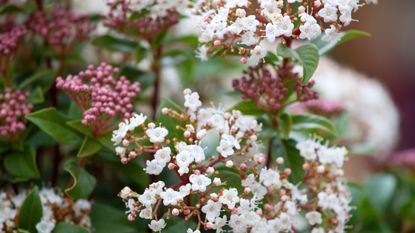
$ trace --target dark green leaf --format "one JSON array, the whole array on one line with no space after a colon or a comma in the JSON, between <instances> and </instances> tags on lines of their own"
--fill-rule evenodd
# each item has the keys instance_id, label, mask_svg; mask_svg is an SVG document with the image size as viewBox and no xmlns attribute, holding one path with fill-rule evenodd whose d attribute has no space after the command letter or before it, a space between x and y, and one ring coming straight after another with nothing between
<instances>
[{"instance_id":1,"label":"dark green leaf","mask_svg":"<svg viewBox=\"0 0 415 233\"><path fill-rule=\"evenodd\" d=\"M33 189L28 195L23 203L19 213L18 226L21 229L27 230L30 232L36 232L36 225L41 219L43 215L42 203L41 202L39 195L38 189L39 188L35 187Z\"/></svg>"},{"instance_id":2,"label":"dark green leaf","mask_svg":"<svg viewBox=\"0 0 415 233\"><path fill-rule=\"evenodd\" d=\"M303 157L300 154L296 147L297 141L290 139L288 140L283 140L279 141L275 140L272 145L272 152L274 156L273 159L280 156L284 158L286 167L291 169L292 172L288 179L295 184L299 183L303 180L305 173L304 169L302 167L305 161Z\"/></svg>"},{"instance_id":3,"label":"dark green leaf","mask_svg":"<svg viewBox=\"0 0 415 233\"><path fill-rule=\"evenodd\" d=\"M188 228L195 230L197 224L194 222L190 220L189 221L185 221L184 219L176 217L172 217L168 220L167 221L167 229L163 230L163 233L173 233L186 232Z\"/></svg>"},{"instance_id":4,"label":"dark green leaf","mask_svg":"<svg viewBox=\"0 0 415 233\"><path fill-rule=\"evenodd\" d=\"M53 233L87 233L90 232L86 229L82 227L75 225L74 225L67 223L61 222L59 223L58 223L53 231Z\"/></svg>"},{"instance_id":5,"label":"dark green leaf","mask_svg":"<svg viewBox=\"0 0 415 233\"><path fill-rule=\"evenodd\" d=\"M71 128L66 125L66 119L54 108L47 108L30 114L26 116L27 119L36 125L46 133L62 144L75 145L80 143L80 138Z\"/></svg>"},{"instance_id":6,"label":"dark green leaf","mask_svg":"<svg viewBox=\"0 0 415 233\"><path fill-rule=\"evenodd\" d=\"M28 97L27 101L32 104L39 104L44 102L44 98L43 91L41 87L37 87L30 93L32 94Z\"/></svg>"},{"instance_id":7,"label":"dark green leaf","mask_svg":"<svg viewBox=\"0 0 415 233\"><path fill-rule=\"evenodd\" d=\"M238 110L243 113L243 114L248 115L260 116L266 113L264 110L258 108L254 102L249 100L247 101L243 101L237 104L230 109L233 110Z\"/></svg>"},{"instance_id":8,"label":"dark green leaf","mask_svg":"<svg viewBox=\"0 0 415 233\"><path fill-rule=\"evenodd\" d=\"M112 51L122 52L133 53L136 51L137 47L139 47L139 43L137 42L125 39L118 38L108 35L102 35L104 36L97 37L92 40L92 44L98 47Z\"/></svg>"},{"instance_id":9,"label":"dark green leaf","mask_svg":"<svg viewBox=\"0 0 415 233\"><path fill-rule=\"evenodd\" d=\"M94 189L96 184L96 179L91 175L83 168L80 167L75 160L70 160L65 163L64 167L65 171L69 172L72 177L73 181L71 186L64 191L70 196L75 199L86 198L88 198L91 193Z\"/></svg>"},{"instance_id":10,"label":"dark green leaf","mask_svg":"<svg viewBox=\"0 0 415 233\"><path fill-rule=\"evenodd\" d=\"M169 132L169 137L171 136L172 137L183 138L183 134L179 132L176 128L177 125L182 125L183 127L183 123L161 113L161 109L165 108L165 107L181 112L183 111L181 107L175 103L167 99L163 99L160 105L158 113L158 118L157 122L162 123L162 124Z\"/></svg>"},{"instance_id":11,"label":"dark green leaf","mask_svg":"<svg viewBox=\"0 0 415 233\"><path fill-rule=\"evenodd\" d=\"M292 115L292 129L298 131L303 131L309 133L323 132L328 134L332 136L336 136L337 132L335 127L330 120L326 118L321 116L313 115L305 114L307 115Z\"/></svg>"},{"instance_id":12,"label":"dark green leaf","mask_svg":"<svg viewBox=\"0 0 415 233\"><path fill-rule=\"evenodd\" d=\"M66 123L68 126L80 133L89 137L93 137L93 135L91 129L83 124L82 124L81 120L73 120L75 121L70 121Z\"/></svg>"},{"instance_id":13,"label":"dark green leaf","mask_svg":"<svg viewBox=\"0 0 415 233\"><path fill-rule=\"evenodd\" d=\"M280 116L280 126L283 133L284 139L288 139L291 131L292 125L292 119L290 115L285 113Z\"/></svg>"},{"instance_id":14,"label":"dark green leaf","mask_svg":"<svg viewBox=\"0 0 415 233\"><path fill-rule=\"evenodd\" d=\"M37 168L35 150L31 147L27 147L24 151L7 155L4 159L4 165L7 172L11 175L19 179L25 180L30 179L39 178L40 174Z\"/></svg>"},{"instance_id":15,"label":"dark green leaf","mask_svg":"<svg viewBox=\"0 0 415 233\"><path fill-rule=\"evenodd\" d=\"M81 158L84 157L91 156L97 153L101 148L102 147L101 144L92 139L88 137L85 137L83 142L78 152L77 157Z\"/></svg>"},{"instance_id":16,"label":"dark green leaf","mask_svg":"<svg viewBox=\"0 0 415 233\"><path fill-rule=\"evenodd\" d=\"M319 50L319 55L323 55L327 53L337 46L344 43L354 39L372 36L368 33L363 31L355 30L349 30L351 31L342 32L337 35L336 38L332 38L334 39L328 42L324 41L323 41L321 37L310 42L317 46Z\"/></svg>"},{"instance_id":17,"label":"dark green leaf","mask_svg":"<svg viewBox=\"0 0 415 233\"><path fill-rule=\"evenodd\" d=\"M91 219L93 228L95 233L109 233L107 232L116 233L143 233L147 232L147 228L146 221L142 220L133 222L127 221L127 215L122 211L109 206L102 203L95 202L92 207ZM124 208L124 204L120 201L119 203L122 208Z\"/></svg>"},{"instance_id":18,"label":"dark green leaf","mask_svg":"<svg viewBox=\"0 0 415 233\"><path fill-rule=\"evenodd\" d=\"M42 87L42 89L43 93L47 92L53 83L55 79L56 75L56 71L52 70L43 70L39 72L30 77L26 78L19 86L20 89L25 89L31 86L33 86L37 85L41 87Z\"/></svg>"}]
</instances>

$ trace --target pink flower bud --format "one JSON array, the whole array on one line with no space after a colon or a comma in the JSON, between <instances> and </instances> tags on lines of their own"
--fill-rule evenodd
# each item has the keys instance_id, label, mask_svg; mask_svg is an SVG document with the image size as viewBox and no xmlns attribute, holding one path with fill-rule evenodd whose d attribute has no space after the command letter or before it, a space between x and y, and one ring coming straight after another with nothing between
<instances>
[{"instance_id":1,"label":"pink flower bud","mask_svg":"<svg viewBox=\"0 0 415 233\"><path fill-rule=\"evenodd\" d=\"M176 164L172 163L169 163L168 165L168 169L171 170L175 169L176 168Z\"/></svg>"},{"instance_id":2,"label":"pink flower bud","mask_svg":"<svg viewBox=\"0 0 415 233\"><path fill-rule=\"evenodd\" d=\"M172 211L173 216L178 216L180 213L180 211L176 208L175 207Z\"/></svg>"},{"instance_id":3,"label":"pink flower bud","mask_svg":"<svg viewBox=\"0 0 415 233\"><path fill-rule=\"evenodd\" d=\"M246 57L242 57L240 60L240 61L242 64L246 64L247 62L247 58Z\"/></svg>"}]
</instances>

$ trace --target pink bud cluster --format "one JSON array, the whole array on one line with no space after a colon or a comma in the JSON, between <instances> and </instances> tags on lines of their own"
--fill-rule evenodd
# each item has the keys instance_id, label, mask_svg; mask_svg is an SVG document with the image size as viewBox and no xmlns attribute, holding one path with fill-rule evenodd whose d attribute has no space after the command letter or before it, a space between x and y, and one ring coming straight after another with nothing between
<instances>
[{"instance_id":1,"label":"pink bud cluster","mask_svg":"<svg viewBox=\"0 0 415 233\"><path fill-rule=\"evenodd\" d=\"M234 89L242 94L242 98L246 100L251 100L255 103L257 107L271 113L275 113L279 111L283 108L285 103L291 94L289 90L294 89L297 94L297 100L302 101L310 100L318 97L316 92L313 91L309 88L315 85L313 81L303 85L300 80L296 80L294 86L292 83L293 78L296 78L294 73L289 75L286 78L282 79L279 74L267 67L263 65L260 65L255 67L251 67L245 72L245 76L240 80L233 80L233 85Z\"/></svg>"},{"instance_id":2,"label":"pink bud cluster","mask_svg":"<svg viewBox=\"0 0 415 233\"><path fill-rule=\"evenodd\" d=\"M29 113L32 109L32 105L26 102L29 93L18 90L14 91L9 88L6 88L5 92L0 94L0 137L10 140L15 140L26 128L24 121L24 116Z\"/></svg>"},{"instance_id":3,"label":"pink bud cluster","mask_svg":"<svg viewBox=\"0 0 415 233\"><path fill-rule=\"evenodd\" d=\"M133 14L141 14L141 10L137 11L137 8L141 8L145 6L135 6L131 1L123 0L116 0L108 3L110 7L110 11L108 15L108 19L106 23L105 22L106 26L113 28L120 32L130 35L137 35L142 38L150 40L161 33L168 30L172 26L179 22L179 14L174 7L167 9L165 14L158 14L154 10L152 15L146 15L143 17L132 17ZM146 6L145 8L150 8L150 6ZM165 7L161 6L160 9ZM168 1L166 4L170 4Z\"/></svg>"},{"instance_id":4,"label":"pink bud cluster","mask_svg":"<svg viewBox=\"0 0 415 233\"><path fill-rule=\"evenodd\" d=\"M60 53L66 53L70 51L69 47L77 43L79 43L89 39L91 32L95 29L95 24L91 22L88 16L75 15L71 12L55 7L50 12L40 11L33 14L28 21L28 26L34 33L43 37L47 43Z\"/></svg>"},{"instance_id":5,"label":"pink bud cluster","mask_svg":"<svg viewBox=\"0 0 415 233\"><path fill-rule=\"evenodd\" d=\"M131 83L125 76L121 76L117 81L116 77L120 70L105 63L103 63L97 67L90 65L86 71L82 71L77 75L69 75L64 79L58 76L56 83L56 87L66 92L82 111L84 115L82 123L91 127L95 135L99 135L107 132L113 120L117 117L122 120L130 117L134 106L134 99L140 91L140 83Z\"/></svg>"},{"instance_id":6,"label":"pink bud cluster","mask_svg":"<svg viewBox=\"0 0 415 233\"><path fill-rule=\"evenodd\" d=\"M27 31L24 26L13 26L13 27L6 31L0 33L0 56L9 56L15 52L17 48L19 43L23 38Z\"/></svg>"}]
</instances>

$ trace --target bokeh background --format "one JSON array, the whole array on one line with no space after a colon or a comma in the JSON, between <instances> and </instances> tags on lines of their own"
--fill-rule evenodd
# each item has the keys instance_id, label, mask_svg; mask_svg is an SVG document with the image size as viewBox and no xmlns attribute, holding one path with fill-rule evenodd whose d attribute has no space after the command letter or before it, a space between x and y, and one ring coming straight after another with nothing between
<instances>
[{"instance_id":1,"label":"bokeh background","mask_svg":"<svg viewBox=\"0 0 415 233\"><path fill-rule=\"evenodd\" d=\"M337 61L382 82L390 93L401 115L400 132L400 138L396 150L402 150L411 149L415 147L415 50L415 0L381 0L378 5L361 8L354 18L359 19L359 22L354 22L351 27L371 33L372 37L370 38L354 40L337 48L331 53L331 57Z\"/></svg>"}]
</instances>

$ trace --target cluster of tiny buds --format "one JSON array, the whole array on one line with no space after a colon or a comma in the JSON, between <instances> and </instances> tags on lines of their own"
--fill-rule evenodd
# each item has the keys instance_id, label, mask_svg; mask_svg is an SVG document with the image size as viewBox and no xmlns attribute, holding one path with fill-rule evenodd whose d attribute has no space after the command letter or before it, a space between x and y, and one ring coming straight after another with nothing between
<instances>
[{"instance_id":1,"label":"cluster of tiny buds","mask_svg":"<svg viewBox=\"0 0 415 233\"><path fill-rule=\"evenodd\" d=\"M15 52L17 48L19 43L27 32L26 28L23 26L15 26L11 28L9 29L11 30L1 32L0 35L0 56L9 56Z\"/></svg>"},{"instance_id":2,"label":"cluster of tiny buds","mask_svg":"<svg viewBox=\"0 0 415 233\"><path fill-rule=\"evenodd\" d=\"M182 3L175 4L175 2L185 2L173 0L160 3L156 1L145 1L143 2L139 1L115 0L108 3L110 10L105 25L126 34L130 34L138 36L145 39L150 40L162 32L167 31L172 26L179 22L179 16L178 9ZM130 17L134 14L140 14L146 10L150 12L142 17Z\"/></svg>"},{"instance_id":3,"label":"cluster of tiny buds","mask_svg":"<svg viewBox=\"0 0 415 233\"><path fill-rule=\"evenodd\" d=\"M242 93L242 99L249 99L254 101L258 108L274 113L279 111L283 106L283 102L288 91L284 84L283 80L279 77L273 74L267 69L259 69L250 67L246 74L241 80L237 79L233 80L233 88L237 91Z\"/></svg>"},{"instance_id":4,"label":"cluster of tiny buds","mask_svg":"<svg viewBox=\"0 0 415 233\"><path fill-rule=\"evenodd\" d=\"M301 102L304 102L317 99L319 98L319 95L317 91L312 90L312 88L315 84L315 82L316 81L312 80L306 83L302 83L300 80L296 80L296 81L293 87L297 95L297 100Z\"/></svg>"},{"instance_id":5,"label":"cluster of tiny buds","mask_svg":"<svg viewBox=\"0 0 415 233\"><path fill-rule=\"evenodd\" d=\"M64 53L70 52L68 47L87 40L94 29L96 25L92 22L88 16L76 15L70 11L65 10L54 6L49 12L43 11L37 11L30 17L27 23L29 29L35 33L43 37L47 43L59 52Z\"/></svg>"},{"instance_id":6,"label":"cluster of tiny buds","mask_svg":"<svg viewBox=\"0 0 415 233\"><path fill-rule=\"evenodd\" d=\"M5 92L0 94L0 137L5 138L11 140L17 139L18 137L26 128L24 120L25 115L31 111L33 106L26 101L29 94L28 92L19 91L19 90L14 91L9 88L6 88Z\"/></svg>"},{"instance_id":7,"label":"cluster of tiny buds","mask_svg":"<svg viewBox=\"0 0 415 233\"><path fill-rule=\"evenodd\" d=\"M140 83L131 83L125 76L121 76L117 81L116 77L120 70L105 63L103 63L97 67L90 65L86 71L82 71L77 75L68 75L65 79L58 77L56 81L57 88L61 89L70 96L70 97L83 112L84 116L82 123L85 125L90 125L96 135L107 132L113 121L117 117L122 120L129 118L134 107L134 100L140 90Z\"/></svg>"}]
</instances>

